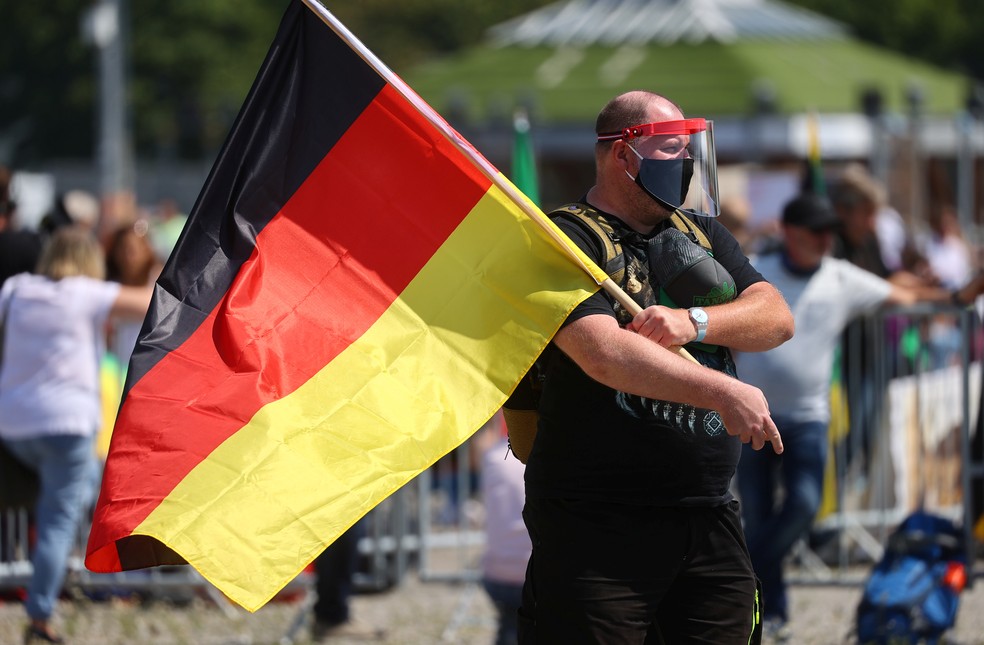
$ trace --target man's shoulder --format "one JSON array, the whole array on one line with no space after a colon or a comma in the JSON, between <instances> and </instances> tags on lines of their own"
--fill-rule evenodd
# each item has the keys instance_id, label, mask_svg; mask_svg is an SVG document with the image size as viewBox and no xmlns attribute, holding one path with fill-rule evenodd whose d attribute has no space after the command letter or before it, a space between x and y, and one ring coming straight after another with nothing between
<instances>
[{"instance_id":1,"label":"man's shoulder","mask_svg":"<svg viewBox=\"0 0 984 645\"><path fill-rule=\"evenodd\" d=\"M565 203L547 211L547 215L552 218L579 217L592 213L597 213L598 211L585 202L579 200Z\"/></svg>"},{"instance_id":2,"label":"man's shoulder","mask_svg":"<svg viewBox=\"0 0 984 645\"><path fill-rule=\"evenodd\" d=\"M575 201L560 206L548 212L548 216L560 226L565 222L590 232L595 235L603 231L607 234L614 234L618 236L620 232L630 230L622 220L613 214L603 211L583 201Z\"/></svg>"},{"instance_id":3,"label":"man's shoulder","mask_svg":"<svg viewBox=\"0 0 984 645\"><path fill-rule=\"evenodd\" d=\"M587 204L579 202L571 202L555 208L546 212L547 216L560 228L569 234L574 231L593 237L597 235L597 227L589 224L598 218L600 213Z\"/></svg>"}]
</instances>

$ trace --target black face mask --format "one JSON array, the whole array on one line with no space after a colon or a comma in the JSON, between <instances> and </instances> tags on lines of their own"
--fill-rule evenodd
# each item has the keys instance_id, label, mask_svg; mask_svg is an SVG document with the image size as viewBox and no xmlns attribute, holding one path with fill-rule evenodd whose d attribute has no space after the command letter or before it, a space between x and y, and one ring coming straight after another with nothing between
<instances>
[{"instance_id":1,"label":"black face mask","mask_svg":"<svg viewBox=\"0 0 984 645\"><path fill-rule=\"evenodd\" d=\"M686 199L694 170L694 162L692 158L664 160L656 160L645 158L632 148L636 155L640 157L640 169L634 180L644 191L666 209L672 211L682 206Z\"/></svg>"}]
</instances>

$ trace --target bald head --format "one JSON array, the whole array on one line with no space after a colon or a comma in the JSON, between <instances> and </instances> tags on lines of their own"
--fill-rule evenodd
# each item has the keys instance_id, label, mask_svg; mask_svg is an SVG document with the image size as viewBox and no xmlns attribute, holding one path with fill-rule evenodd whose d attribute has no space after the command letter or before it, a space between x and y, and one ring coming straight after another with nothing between
<instances>
[{"instance_id":1,"label":"bald head","mask_svg":"<svg viewBox=\"0 0 984 645\"><path fill-rule=\"evenodd\" d=\"M652 92L641 90L635 90L620 95L611 100L600 112L596 121L596 134L614 133L619 132L628 127L657 121L672 120L682 118L682 112L678 106L666 98Z\"/></svg>"}]
</instances>

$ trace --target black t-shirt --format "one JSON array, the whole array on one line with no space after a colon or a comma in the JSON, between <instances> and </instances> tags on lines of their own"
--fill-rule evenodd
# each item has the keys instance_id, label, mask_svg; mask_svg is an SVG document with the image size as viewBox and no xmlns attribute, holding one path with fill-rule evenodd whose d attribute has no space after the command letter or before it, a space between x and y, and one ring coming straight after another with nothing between
<instances>
[{"instance_id":1,"label":"black t-shirt","mask_svg":"<svg viewBox=\"0 0 984 645\"><path fill-rule=\"evenodd\" d=\"M547 354L546 378L540 402L538 435L526 468L526 491L529 498L576 498L620 503L671 506L716 506L732 500L729 489L741 450L740 441L724 432L718 413L663 401L653 401L621 393L590 378L562 352L551 345ZM732 274L738 294L752 284L764 280L743 255L737 242L724 226L712 218L692 217L709 238L715 258ZM603 265L604 252L599 241L574 223L560 219L556 224L594 261ZM614 299L602 289L581 303L569 316L565 324L586 316L598 314L616 317ZM621 241L624 252L644 252L647 240L664 229L659 227L646 237L628 234ZM717 355L715 368L734 373L729 352L722 350ZM617 231L630 232L619 220L606 215Z\"/></svg>"}]
</instances>

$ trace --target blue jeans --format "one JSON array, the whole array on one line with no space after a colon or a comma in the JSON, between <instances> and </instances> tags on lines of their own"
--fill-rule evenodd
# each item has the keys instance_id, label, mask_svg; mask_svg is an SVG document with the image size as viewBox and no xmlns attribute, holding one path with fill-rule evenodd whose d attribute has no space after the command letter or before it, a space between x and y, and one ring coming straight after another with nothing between
<instances>
[{"instance_id":1,"label":"blue jeans","mask_svg":"<svg viewBox=\"0 0 984 645\"><path fill-rule=\"evenodd\" d=\"M92 499L93 473L96 467L92 436L64 435L50 435L30 439L4 440L8 448L15 456L38 472L40 479L40 492L35 511L35 519L37 538L32 557L33 572L27 591L25 610L32 619L45 620L52 616L66 573L67 561L73 547L84 508Z\"/></svg>"},{"instance_id":2,"label":"blue jeans","mask_svg":"<svg viewBox=\"0 0 984 645\"><path fill-rule=\"evenodd\" d=\"M498 619L498 624L495 645L515 645L518 641L518 613L522 602L523 584L502 582L484 578L483 585L485 590L495 607Z\"/></svg>"},{"instance_id":3,"label":"blue jeans","mask_svg":"<svg viewBox=\"0 0 984 645\"><path fill-rule=\"evenodd\" d=\"M773 418L783 439L784 453L776 456L767 444L762 450L754 451L749 444L744 445L737 473L737 480L747 545L755 571L762 584L764 617L788 620L788 602L782 568L783 560L797 541L808 532L822 500L824 472L827 450L827 422L792 422L787 419Z\"/></svg>"}]
</instances>

